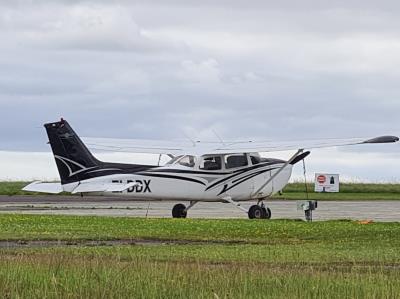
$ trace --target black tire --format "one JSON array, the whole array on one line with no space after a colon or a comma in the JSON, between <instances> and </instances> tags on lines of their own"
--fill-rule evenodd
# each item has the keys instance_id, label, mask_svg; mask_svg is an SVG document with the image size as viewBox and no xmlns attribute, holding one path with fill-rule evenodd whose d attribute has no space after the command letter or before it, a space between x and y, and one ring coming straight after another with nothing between
<instances>
[{"instance_id":1,"label":"black tire","mask_svg":"<svg viewBox=\"0 0 400 299\"><path fill-rule=\"evenodd\" d=\"M263 207L262 210L263 208L263 215L264 213L263 217L264 216L263 218L266 219L270 219L272 215L271 210L268 208Z\"/></svg>"},{"instance_id":2,"label":"black tire","mask_svg":"<svg viewBox=\"0 0 400 299\"><path fill-rule=\"evenodd\" d=\"M252 206L251 206L248 212L248 215L249 219L260 219L264 218L264 213L263 209L259 206L258 205L254 205Z\"/></svg>"},{"instance_id":3,"label":"black tire","mask_svg":"<svg viewBox=\"0 0 400 299\"><path fill-rule=\"evenodd\" d=\"M185 211L186 207L184 204L177 204L173 207L172 212L172 217L175 218L186 218L187 214L187 211Z\"/></svg>"}]
</instances>

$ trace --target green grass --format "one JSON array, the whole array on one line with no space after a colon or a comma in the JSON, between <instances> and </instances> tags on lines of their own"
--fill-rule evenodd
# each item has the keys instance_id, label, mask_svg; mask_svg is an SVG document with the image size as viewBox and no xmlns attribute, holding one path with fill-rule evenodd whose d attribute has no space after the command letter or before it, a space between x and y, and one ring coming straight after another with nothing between
<instances>
[{"instance_id":1,"label":"green grass","mask_svg":"<svg viewBox=\"0 0 400 299\"><path fill-rule=\"evenodd\" d=\"M314 193L314 184L308 182L307 186L308 192L308 198L312 200L354 200L352 201L361 200L400 200L400 184L378 184L356 183L340 183L340 193ZM291 183L286 186L282 195L275 195L273 199L286 200L304 200L306 197L306 187L304 183Z\"/></svg>"},{"instance_id":2,"label":"green grass","mask_svg":"<svg viewBox=\"0 0 400 299\"><path fill-rule=\"evenodd\" d=\"M4 182L0 182L0 195L16 196L17 195L43 195L43 193L33 192L23 191L22 188L26 186L32 182L20 181L2 181ZM62 192L64 193L60 193L60 195L68 195L71 193L66 193Z\"/></svg>"},{"instance_id":3,"label":"green grass","mask_svg":"<svg viewBox=\"0 0 400 299\"><path fill-rule=\"evenodd\" d=\"M275 244L279 239L291 244L300 244L305 241L332 240L338 243L342 240L359 242L364 241L375 240L377 235L381 236L376 245L386 244L386 239L400 246L400 238L396 240L395 236L400 236L400 223L375 223L371 225L361 225L356 222L348 221L332 221L309 223L301 221L286 220L252 221L245 219L170 219L117 217L83 216L28 215L21 214L0 214L0 240L38 239L55 240L90 240L135 239L150 240L154 239L161 240L172 240L244 242L252 243Z\"/></svg>"},{"instance_id":4,"label":"green grass","mask_svg":"<svg viewBox=\"0 0 400 299\"><path fill-rule=\"evenodd\" d=\"M350 262L336 263L283 262L269 262L248 260L240 261L231 260L232 255L223 253L224 261L205 259L193 256L190 259L174 255L175 246L166 246L165 251L171 251L170 255L158 255L159 247L136 247L68 249L2 250L0 258L0 287L3 296L18 298L156 298L396 298L400 290L399 270L391 264L379 263L374 264ZM275 249L265 247L263 250L267 256ZM181 245L181 251L190 252L190 248ZM198 246L197 251L207 251L211 249ZM238 247L237 252L248 250Z\"/></svg>"},{"instance_id":5,"label":"green grass","mask_svg":"<svg viewBox=\"0 0 400 299\"><path fill-rule=\"evenodd\" d=\"M357 183L340 183L340 192L343 193L400 193L400 184L392 184L384 183L386 184ZM294 192L305 192L305 184L300 182L290 183L285 187L284 191L289 193ZM314 191L314 183L307 183L307 187L309 191Z\"/></svg>"},{"instance_id":6,"label":"green grass","mask_svg":"<svg viewBox=\"0 0 400 299\"><path fill-rule=\"evenodd\" d=\"M0 195L29 195L34 194L36 193L22 191L21 189L27 185L29 184L29 182L19 181L3 181L5 182L0 182Z\"/></svg>"},{"instance_id":7,"label":"green grass","mask_svg":"<svg viewBox=\"0 0 400 299\"><path fill-rule=\"evenodd\" d=\"M313 193L314 185L308 182L307 186L309 191L309 198L313 200L400 200L400 184L373 184L351 183L341 183L340 188L340 193ZM273 199L284 200L304 200L306 197L304 183L290 183L285 188L282 195L275 195ZM20 190L30 182L0 182L0 195L35 195L40 193L34 193ZM68 193L63 193L61 194L65 195Z\"/></svg>"},{"instance_id":8,"label":"green grass","mask_svg":"<svg viewBox=\"0 0 400 299\"><path fill-rule=\"evenodd\" d=\"M216 298L396 298L400 292L400 223L374 223L365 225L350 221L307 222L276 220L270 221L179 219L156 219L67 216L0 215L0 240L78 240L88 239L95 240L121 239L201 241L201 243L171 244L165 241L163 245L104 246L94 247L75 246L50 248L0 248L0 289L3 297L10 298Z\"/></svg>"}]
</instances>

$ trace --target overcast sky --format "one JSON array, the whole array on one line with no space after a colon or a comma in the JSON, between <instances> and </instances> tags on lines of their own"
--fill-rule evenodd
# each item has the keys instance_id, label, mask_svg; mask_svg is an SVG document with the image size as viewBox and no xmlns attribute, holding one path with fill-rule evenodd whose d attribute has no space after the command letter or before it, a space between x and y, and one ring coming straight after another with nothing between
<instances>
[{"instance_id":1,"label":"overcast sky","mask_svg":"<svg viewBox=\"0 0 400 299\"><path fill-rule=\"evenodd\" d=\"M400 1L232 1L109 1L1 0L0 9L0 150L9 151L0 153L0 178L48 177L54 174L35 158L22 163L22 157L12 151L38 152L48 150L43 123L65 117L81 136L161 139L182 138L185 134L195 139L214 139L213 130L226 139L260 139L285 140L304 138L373 136L384 134L400 135ZM319 151L308 159L312 169L338 172L347 177L369 180L398 180L400 169L400 145L383 145L362 149L358 147L343 151L333 150ZM29 166L32 171L10 176L17 169ZM45 153L41 160L49 161ZM23 157L37 157L31 153Z\"/></svg>"}]
</instances>

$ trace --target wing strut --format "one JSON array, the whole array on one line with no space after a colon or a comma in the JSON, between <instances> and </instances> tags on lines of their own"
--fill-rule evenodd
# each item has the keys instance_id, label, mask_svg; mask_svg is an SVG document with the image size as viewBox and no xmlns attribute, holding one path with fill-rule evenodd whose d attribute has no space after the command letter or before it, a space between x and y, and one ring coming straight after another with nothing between
<instances>
[{"instance_id":1,"label":"wing strut","mask_svg":"<svg viewBox=\"0 0 400 299\"><path fill-rule=\"evenodd\" d=\"M299 155L303 153L304 149L299 149L282 167L272 176L258 189L257 190L257 191L253 193L253 196L255 196L260 193L260 191L272 181L276 176L280 174L283 169L294 161Z\"/></svg>"},{"instance_id":2,"label":"wing strut","mask_svg":"<svg viewBox=\"0 0 400 299\"><path fill-rule=\"evenodd\" d=\"M229 196L223 198L221 198L225 201L232 204L233 205L239 209L247 213L248 213L248 210L240 206L240 204L232 200L233 199Z\"/></svg>"}]
</instances>

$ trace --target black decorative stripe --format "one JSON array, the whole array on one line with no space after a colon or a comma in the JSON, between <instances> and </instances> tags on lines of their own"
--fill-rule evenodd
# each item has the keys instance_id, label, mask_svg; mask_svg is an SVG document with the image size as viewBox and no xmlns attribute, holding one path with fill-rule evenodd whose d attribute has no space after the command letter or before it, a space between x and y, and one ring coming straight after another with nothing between
<instances>
[{"instance_id":1,"label":"black decorative stripe","mask_svg":"<svg viewBox=\"0 0 400 299\"><path fill-rule=\"evenodd\" d=\"M267 162L269 163L258 164L254 166L236 171L233 175L223 178L212 184L206 188L206 191L226 181L244 173L255 169L263 167L268 166L279 164L282 164L282 162ZM270 170L269 168L268 170Z\"/></svg>"},{"instance_id":2,"label":"black decorative stripe","mask_svg":"<svg viewBox=\"0 0 400 299\"><path fill-rule=\"evenodd\" d=\"M190 170L180 169L150 169L151 172L166 173L188 174L198 174L221 175L238 174L251 170L270 165L280 164L284 162L285 161L273 161L275 162L270 162L262 163L255 165L253 165L244 169L243 168L228 172L203 171Z\"/></svg>"},{"instance_id":3,"label":"black decorative stripe","mask_svg":"<svg viewBox=\"0 0 400 299\"><path fill-rule=\"evenodd\" d=\"M277 161L269 162L262 162L258 164L248 167L244 169L241 169L234 171L234 173L243 172L259 168L266 166L274 165L278 164L282 164L286 162L281 160L275 160Z\"/></svg>"},{"instance_id":4,"label":"black decorative stripe","mask_svg":"<svg viewBox=\"0 0 400 299\"><path fill-rule=\"evenodd\" d=\"M244 176L238 178L234 180L232 180L232 183L235 183L243 179L253 175L255 174L259 174L264 172L267 171L275 169L276 168L270 168L262 170L255 172L251 173Z\"/></svg>"},{"instance_id":5,"label":"black decorative stripe","mask_svg":"<svg viewBox=\"0 0 400 299\"><path fill-rule=\"evenodd\" d=\"M234 175L231 175L221 179L207 187L205 191L207 191L212 188L232 178L245 172L246 171L241 171L243 172L232 174Z\"/></svg>"},{"instance_id":6,"label":"black decorative stripe","mask_svg":"<svg viewBox=\"0 0 400 299\"><path fill-rule=\"evenodd\" d=\"M277 167L273 168L271 168L263 170L253 173L250 174L244 177L239 178L231 182L234 184L236 183L240 184L242 182L246 181L248 179L263 173L277 169L279 168Z\"/></svg>"},{"instance_id":7,"label":"black decorative stripe","mask_svg":"<svg viewBox=\"0 0 400 299\"><path fill-rule=\"evenodd\" d=\"M186 177L175 176L171 175L158 174L140 173L136 173L139 175L145 176L154 177L168 178L181 180L194 182L197 183L204 185L207 185L204 182L194 179Z\"/></svg>"},{"instance_id":8,"label":"black decorative stripe","mask_svg":"<svg viewBox=\"0 0 400 299\"><path fill-rule=\"evenodd\" d=\"M217 196L218 196L227 191L233 188L250 179L258 175L272 170L276 169L278 168L270 168L272 169L263 170L252 174L247 176L246 177L241 179L241 180L234 184L229 187L228 188L226 184L223 189Z\"/></svg>"}]
</instances>

